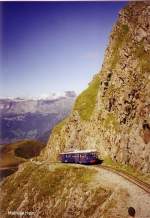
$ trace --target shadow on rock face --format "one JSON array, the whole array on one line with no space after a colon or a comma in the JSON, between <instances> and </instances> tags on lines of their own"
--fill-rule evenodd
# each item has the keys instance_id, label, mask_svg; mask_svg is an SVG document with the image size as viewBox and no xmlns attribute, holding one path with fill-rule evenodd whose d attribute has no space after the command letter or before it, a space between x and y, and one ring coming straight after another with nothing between
<instances>
[{"instance_id":1,"label":"shadow on rock face","mask_svg":"<svg viewBox=\"0 0 150 218\"><path fill-rule=\"evenodd\" d=\"M12 168L4 169L0 170L0 181L4 179L2 178L4 178L12 174L18 170L18 167L14 167L16 168Z\"/></svg>"}]
</instances>

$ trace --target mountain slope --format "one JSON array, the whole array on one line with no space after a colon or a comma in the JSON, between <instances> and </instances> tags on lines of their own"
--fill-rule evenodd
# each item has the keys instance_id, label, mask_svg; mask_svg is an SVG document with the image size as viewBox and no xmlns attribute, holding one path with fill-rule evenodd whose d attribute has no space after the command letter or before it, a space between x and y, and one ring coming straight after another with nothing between
<instances>
[{"instance_id":1,"label":"mountain slope","mask_svg":"<svg viewBox=\"0 0 150 218\"><path fill-rule=\"evenodd\" d=\"M150 2L132 2L119 13L119 17L117 22L114 26L110 37L108 49L106 49L104 61L101 71L94 77L87 90L84 91L77 99L74 106L74 110L68 118L53 129L53 133L50 137L48 144L42 155L43 158L56 159L59 152L64 150L82 148L96 148L100 153L102 157L109 156L115 161L130 165L144 172L150 172L150 160L149 156L150 150L150 119L149 115L150 111L150 52L150 21L149 17L150 11Z\"/></svg>"}]
</instances>

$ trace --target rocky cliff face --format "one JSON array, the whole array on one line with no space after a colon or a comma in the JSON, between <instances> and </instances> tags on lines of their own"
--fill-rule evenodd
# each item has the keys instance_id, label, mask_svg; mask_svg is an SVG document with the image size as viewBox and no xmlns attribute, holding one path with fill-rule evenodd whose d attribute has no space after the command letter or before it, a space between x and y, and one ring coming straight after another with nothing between
<instances>
[{"instance_id":1,"label":"rocky cliff face","mask_svg":"<svg viewBox=\"0 0 150 218\"><path fill-rule=\"evenodd\" d=\"M110 38L108 48L106 49L104 61L101 71L95 76L89 86L76 100L73 111L69 117L54 128L53 133L50 137L48 144L42 155L45 158L52 159L56 159L59 152L65 150L76 148L96 148L100 153L102 157L106 156L110 156L112 159L125 164L129 164L145 172L150 172L150 92L150 86L150 2L132 2L119 13L118 21L114 26Z\"/></svg>"}]
</instances>

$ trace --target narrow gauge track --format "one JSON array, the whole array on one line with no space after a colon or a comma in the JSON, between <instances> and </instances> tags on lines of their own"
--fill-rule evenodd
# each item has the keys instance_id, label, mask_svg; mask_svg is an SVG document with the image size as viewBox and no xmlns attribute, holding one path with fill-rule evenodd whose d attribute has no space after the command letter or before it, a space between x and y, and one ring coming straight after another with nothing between
<instances>
[{"instance_id":1,"label":"narrow gauge track","mask_svg":"<svg viewBox=\"0 0 150 218\"><path fill-rule=\"evenodd\" d=\"M134 184L143 190L147 193L150 194L150 185L142 181L134 176L132 176L124 172L119 171L111 167L100 165L90 165L94 167L103 169L114 173L122 177L130 182ZM60 162L55 162L51 161L48 163L62 163ZM67 162L66 164L68 164ZM90 166L89 164L88 166Z\"/></svg>"},{"instance_id":2,"label":"narrow gauge track","mask_svg":"<svg viewBox=\"0 0 150 218\"><path fill-rule=\"evenodd\" d=\"M19 167L17 166L11 166L9 167L0 167L0 171L6 170L17 169Z\"/></svg>"},{"instance_id":3,"label":"narrow gauge track","mask_svg":"<svg viewBox=\"0 0 150 218\"><path fill-rule=\"evenodd\" d=\"M111 167L99 165L100 166L96 166L96 167L107 170L108 171L112 172L122 177L131 182L142 189L143 190L147 192L149 195L150 193L150 185L142 181L135 177L125 173L119 171L114 169Z\"/></svg>"}]
</instances>

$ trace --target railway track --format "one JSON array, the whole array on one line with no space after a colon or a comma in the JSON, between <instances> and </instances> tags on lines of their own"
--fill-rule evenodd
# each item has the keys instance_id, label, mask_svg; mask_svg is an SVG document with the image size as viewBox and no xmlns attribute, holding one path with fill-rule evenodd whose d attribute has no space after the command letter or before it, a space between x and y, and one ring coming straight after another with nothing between
<instances>
[{"instance_id":1,"label":"railway track","mask_svg":"<svg viewBox=\"0 0 150 218\"><path fill-rule=\"evenodd\" d=\"M102 166L96 166L96 167L107 170L108 171L113 172L118 175L122 177L131 182L140 188L145 191L149 194L150 194L150 185L142 181L135 177L125 173L119 171L112 168L113 167L104 166L100 165Z\"/></svg>"},{"instance_id":2,"label":"railway track","mask_svg":"<svg viewBox=\"0 0 150 218\"><path fill-rule=\"evenodd\" d=\"M112 172L124 178L130 182L134 184L149 194L150 194L150 185L133 176L130 175L124 172L119 171L113 168L108 166L98 165L94 165L94 167L104 169L108 171ZM51 161L48 163L61 163L59 162L55 162ZM46 160L45 162L47 162ZM67 162L66 164L68 164Z\"/></svg>"},{"instance_id":3,"label":"railway track","mask_svg":"<svg viewBox=\"0 0 150 218\"><path fill-rule=\"evenodd\" d=\"M0 167L0 171L6 170L17 169L19 167L17 166L12 166L10 167Z\"/></svg>"}]
</instances>

